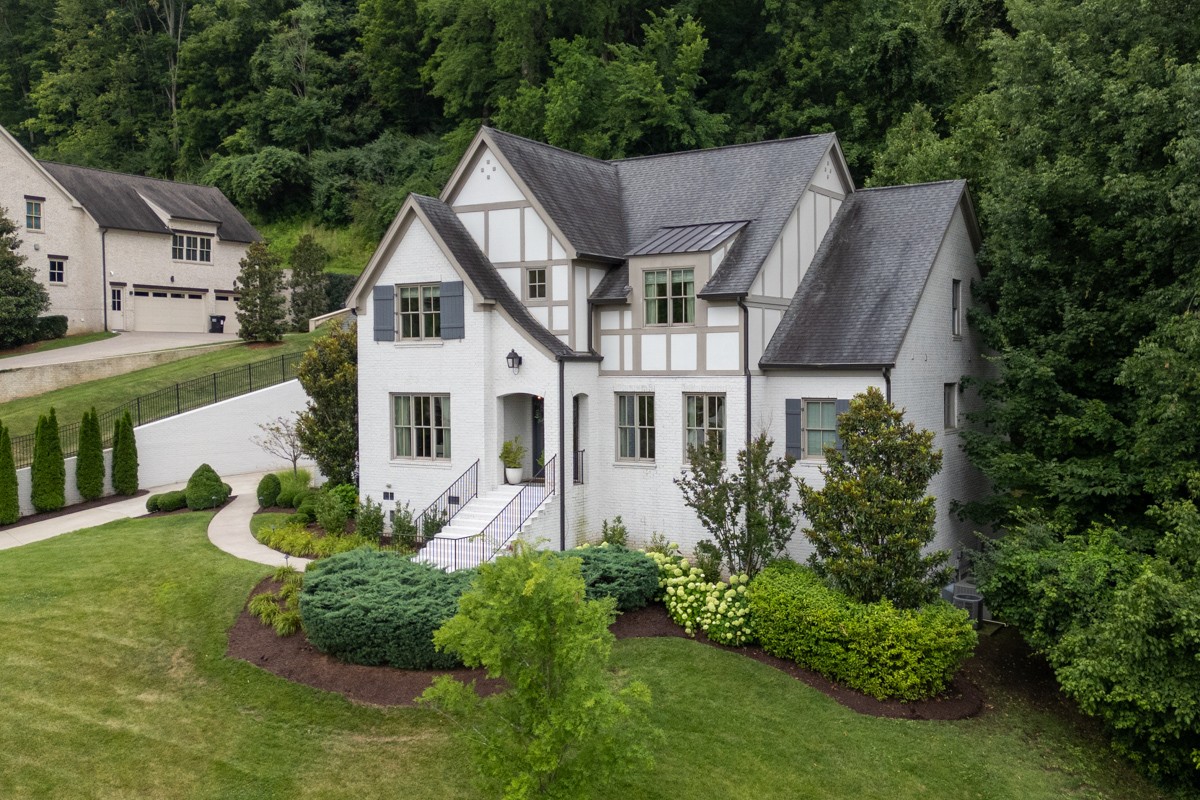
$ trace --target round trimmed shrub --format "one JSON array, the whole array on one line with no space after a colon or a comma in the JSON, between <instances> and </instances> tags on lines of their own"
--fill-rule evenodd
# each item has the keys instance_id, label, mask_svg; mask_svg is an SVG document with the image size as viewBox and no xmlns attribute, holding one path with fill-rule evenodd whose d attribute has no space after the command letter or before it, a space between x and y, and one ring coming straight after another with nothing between
<instances>
[{"instance_id":1,"label":"round trimmed shrub","mask_svg":"<svg viewBox=\"0 0 1200 800\"><path fill-rule=\"evenodd\" d=\"M398 554L360 549L330 557L309 566L300 595L299 610L309 641L321 651L348 662L369 665L387 665L407 669L446 669L460 666L459 659L448 653L435 650L432 633L457 612L458 599L476 577L474 569L448 573L431 566L415 563Z\"/></svg>"},{"instance_id":2,"label":"round trimmed shrub","mask_svg":"<svg viewBox=\"0 0 1200 800\"><path fill-rule=\"evenodd\" d=\"M311 497L314 499L317 493L315 490L305 488L301 488L294 493L292 497L291 507L298 510L304 501Z\"/></svg>"},{"instance_id":3,"label":"round trimmed shrub","mask_svg":"<svg viewBox=\"0 0 1200 800\"><path fill-rule=\"evenodd\" d=\"M159 494L151 494L146 501L146 508L148 512L153 513L159 511L159 502L161 495Z\"/></svg>"},{"instance_id":4,"label":"round trimmed shrub","mask_svg":"<svg viewBox=\"0 0 1200 800\"><path fill-rule=\"evenodd\" d=\"M192 510L203 510L217 507L224 503L230 495L229 487L223 483L213 468L207 464L201 464L190 477L185 490L187 507Z\"/></svg>"},{"instance_id":5,"label":"round trimmed shrub","mask_svg":"<svg viewBox=\"0 0 1200 800\"><path fill-rule=\"evenodd\" d=\"M185 491L180 490L163 493L158 496L158 511L163 512L172 512L183 508L187 506L187 496Z\"/></svg>"},{"instance_id":6,"label":"round trimmed shrub","mask_svg":"<svg viewBox=\"0 0 1200 800\"><path fill-rule=\"evenodd\" d=\"M643 552L616 546L601 545L565 551L563 555L582 559L581 572L585 582L587 599L593 600L605 597L615 597L617 610L624 612L644 607L658 594L659 574L657 563Z\"/></svg>"},{"instance_id":7,"label":"round trimmed shrub","mask_svg":"<svg viewBox=\"0 0 1200 800\"><path fill-rule=\"evenodd\" d=\"M272 473L268 473L262 477L257 487L256 495L261 508L269 508L275 506L281 489L281 484L278 476Z\"/></svg>"},{"instance_id":8,"label":"round trimmed shrub","mask_svg":"<svg viewBox=\"0 0 1200 800\"><path fill-rule=\"evenodd\" d=\"M925 699L942 691L974 649L978 638L965 611L939 600L917 609L898 609L886 600L865 605L833 589L808 568L791 562L776 562L750 582L750 611L758 638L766 652L789 659L875 698Z\"/></svg>"}]
</instances>

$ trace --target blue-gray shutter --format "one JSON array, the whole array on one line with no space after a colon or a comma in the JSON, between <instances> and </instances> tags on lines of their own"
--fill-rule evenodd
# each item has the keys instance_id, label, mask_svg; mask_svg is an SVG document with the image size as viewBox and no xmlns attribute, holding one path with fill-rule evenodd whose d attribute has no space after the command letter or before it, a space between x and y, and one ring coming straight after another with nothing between
<instances>
[{"instance_id":1,"label":"blue-gray shutter","mask_svg":"<svg viewBox=\"0 0 1200 800\"><path fill-rule=\"evenodd\" d=\"M463 281L443 282L440 286L441 339L464 339L465 331L464 298Z\"/></svg>"},{"instance_id":2,"label":"blue-gray shutter","mask_svg":"<svg viewBox=\"0 0 1200 800\"><path fill-rule=\"evenodd\" d=\"M376 285L373 290L373 311L374 341L395 341L395 324L394 285Z\"/></svg>"},{"instance_id":3,"label":"blue-gray shutter","mask_svg":"<svg viewBox=\"0 0 1200 800\"><path fill-rule=\"evenodd\" d=\"M785 442L786 454L798 459L803 456L803 422L802 418L803 404L801 399L786 399L785 404L785 415L786 419Z\"/></svg>"},{"instance_id":4,"label":"blue-gray shutter","mask_svg":"<svg viewBox=\"0 0 1200 800\"><path fill-rule=\"evenodd\" d=\"M839 399L835 399L835 419L839 420L842 415L849 411L850 399ZM836 440L835 448L843 452L845 448L839 434Z\"/></svg>"}]
</instances>

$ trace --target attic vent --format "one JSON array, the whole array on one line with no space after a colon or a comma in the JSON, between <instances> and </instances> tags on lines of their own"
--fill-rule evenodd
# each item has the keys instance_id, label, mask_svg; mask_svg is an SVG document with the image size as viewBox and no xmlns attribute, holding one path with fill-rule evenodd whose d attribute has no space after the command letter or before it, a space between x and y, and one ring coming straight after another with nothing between
<instances>
[{"instance_id":1,"label":"attic vent","mask_svg":"<svg viewBox=\"0 0 1200 800\"><path fill-rule=\"evenodd\" d=\"M824 170L823 170L825 178L831 178L833 170L832 162L830 159L826 159L824 165Z\"/></svg>"},{"instance_id":2,"label":"attic vent","mask_svg":"<svg viewBox=\"0 0 1200 800\"><path fill-rule=\"evenodd\" d=\"M490 180L491 175L487 174L489 171L488 167L490 167L490 172L497 172L497 167L492 164L492 159L485 159L485 166L481 164L480 171L481 173L485 174L485 179Z\"/></svg>"}]
</instances>

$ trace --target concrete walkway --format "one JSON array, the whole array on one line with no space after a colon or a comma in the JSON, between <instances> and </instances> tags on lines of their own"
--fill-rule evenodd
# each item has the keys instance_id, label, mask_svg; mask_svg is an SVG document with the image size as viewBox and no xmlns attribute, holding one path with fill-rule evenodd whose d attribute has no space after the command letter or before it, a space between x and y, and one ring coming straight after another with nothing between
<instances>
[{"instance_id":1,"label":"concrete walkway","mask_svg":"<svg viewBox=\"0 0 1200 800\"><path fill-rule=\"evenodd\" d=\"M209 540L220 549L236 557L270 566L282 566L287 564L303 571L310 563L309 559L288 557L259 543L250 532L250 519L258 508L256 493L257 485L264 472L223 477L230 484L236 499L219 510L210 522L208 530ZM146 495L64 515L0 532L0 551L51 538L78 530L102 525L112 521L145 515ZM186 483L177 483L153 488L151 494L183 489Z\"/></svg>"},{"instance_id":2,"label":"concrete walkway","mask_svg":"<svg viewBox=\"0 0 1200 800\"><path fill-rule=\"evenodd\" d=\"M31 367L87 361L125 355L223 343L231 343L239 340L235 334L186 333L168 332L137 332L129 331L103 340L37 353L32 353L0 359L0 369L18 369Z\"/></svg>"}]
</instances>

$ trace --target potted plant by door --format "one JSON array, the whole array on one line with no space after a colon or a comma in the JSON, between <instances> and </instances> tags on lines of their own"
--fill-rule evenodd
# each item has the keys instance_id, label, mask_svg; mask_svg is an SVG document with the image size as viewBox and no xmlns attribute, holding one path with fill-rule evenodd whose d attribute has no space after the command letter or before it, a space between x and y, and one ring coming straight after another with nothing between
<instances>
[{"instance_id":1,"label":"potted plant by door","mask_svg":"<svg viewBox=\"0 0 1200 800\"><path fill-rule=\"evenodd\" d=\"M514 485L522 483L523 479L523 465L526 449L520 442L520 437L518 436L510 440L506 440L503 444L500 453L500 459L504 467L506 483Z\"/></svg>"}]
</instances>

